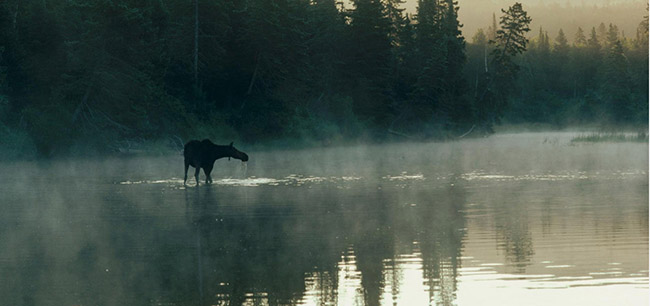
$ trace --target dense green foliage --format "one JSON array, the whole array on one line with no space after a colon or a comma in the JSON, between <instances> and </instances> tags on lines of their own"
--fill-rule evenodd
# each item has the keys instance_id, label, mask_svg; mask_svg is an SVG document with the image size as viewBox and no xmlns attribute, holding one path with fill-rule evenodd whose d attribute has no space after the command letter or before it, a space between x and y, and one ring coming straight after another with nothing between
<instances>
[{"instance_id":1,"label":"dense green foliage","mask_svg":"<svg viewBox=\"0 0 650 306\"><path fill-rule=\"evenodd\" d=\"M401 0L354 0L349 8L333 0L149 0L92 0L32 1L8 0L0 2L0 152L7 157L31 151L46 155L67 153L74 149L104 151L127 149L135 144L154 141L180 144L184 139L209 137L218 142L234 140L255 143L300 141L324 144L348 139L381 140L393 137L424 138L458 137L474 126L483 133L502 117L511 122L589 122L644 123L647 116L647 17L635 40L622 38L614 25L605 33L569 44L563 34L552 47L546 38L533 40L531 51L505 61L487 42L502 34L477 34L473 43L467 46L458 21L458 3L452 0L419 0L416 16L404 14ZM501 33L509 30L503 20L499 27L495 23L488 32ZM503 68L506 63L519 68L504 77Z\"/></svg>"}]
</instances>

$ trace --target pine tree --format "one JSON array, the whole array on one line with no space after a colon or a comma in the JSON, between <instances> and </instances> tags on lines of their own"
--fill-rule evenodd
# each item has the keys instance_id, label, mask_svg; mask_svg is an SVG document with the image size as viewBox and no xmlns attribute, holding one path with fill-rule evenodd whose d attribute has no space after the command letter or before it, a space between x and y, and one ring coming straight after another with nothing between
<instances>
[{"instance_id":1,"label":"pine tree","mask_svg":"<svg viewBox=\"0 0 650 306\"><path fill-rule=\"evenodd\" d=\"M479 98L478 104L479 113L484 112L478 116L485 121L486 129L490 132L492 124L497 122L502 115L505 108L508 96L512 90L514 85L514 78L520 67L514 61L514 57L522 53L527 50L528 39L526 38L525 34L530 31L529 25L532 20L523 9L521 3L516 3L507 10L502 9L503 15L500 21L500 28L497 32L496 37L491 43L495 44L495 48L492 53L492 65L494 68L491 74L491 79L485 90L483 95Z\"/></svg>"},{"instance_id":2,"label":"pine tree","mask_svg":"<svg viewBox=\"0 0 650 306\"><path fill-rule=\"evenodd\" d=\"M388 15L384 2L379 0L353 0L354 9L349 12L349 28L350 32L348 69L356 82L356 88L357 92L353 94L357 113L369 120L377 127L384 127L388 125L391 117L390 102L385 95L388 88L392 54L391 21Z\"/></svg>"},{"instance_id":3,"label":"pine tree","mask_svg":"<svg viewBox=\"0 0 650 306\"><path fill-rule=\"evenodd\" d=\"M430 121L438 110L440 99L440 94L444 89L445 55L443 35L441 29L441 8L437 0L419 0L417 10L416 40L417 52L417 58L420 65L417 75L417 80L414 87L413 100L413 114L420 120L424 122Z\"/></svg>"},{"instance_id":4,"label":"pine tree","mask_svg":"<svg viewBox=\"0 0 650 306\"><path fill-rule=\"evenodd\" d=\"M601 47L600 41L598 37L595 27L594 29L593 27L591 32L590 37L587 42L587 48L592 51L594 55L600 53Z\"/></svg>"},{"instance_id":5,"label":"pine tree","mask_svg":"<svg viewBox=\"0 0 650 306\"><path fill-rule=\"evenodd\" d=\"M605 41L606 43L606 49L608 49L614 47L614 44L619 41L619 31L617 26L616 25L610 24L607 32Z\"/></svg>"},{"instance_id":6,"label":"pine tree","mask_svg":"<svg viewBox=\"0 0 650 306\"><path fill-rule=\"evenodd\" d=\"M587 67L592 64L587 61L587 39L581 27L578 27L575 37L573 45L569 53L570 53L568 79L573 81L573 98L576 99L585 95L588 85L586 75ZM584 117L577 119L586 119Z\"/></svg>"},{"instance_id":7,"label":"pine tree","mask_svg":"<svg viewBox=\"0 0 650 306\"><path fill-rule=\"evenodd\" d=\"M639 24L637 28L636 37L636 43L639 48L644 48L647 50L648 46L649 24L649 19L648 10L650 6L650 4L647 4L646 9L646 14L647 15L643 16L643 19Z\"/></svg>"},{"instance_id":8,"label":"pine tree","mask_svg":"<svg viewBox=\"0 0 650 306\"><path fill-rule=\"evenodd\" d=\"M574 42L574 46L581 47L586 46L587 42L583 29L580 27L579 26L575 35Z\"/></svg>"},{"instance_id":9,"label":"pine tree","mask_svg":"<svg viewBox=\"0 0 650 306\"><path fill-rule=\"evenodd\" d=\"M569 52L569 48L568 41L562 29L560 29L558 35L555 40L554 48L553 49L555 58L559 60L566 60L567 57Z\"/></svg>"},{"instance_id":10,"label":"pine tree","mask_svg":"<svg viewBox=\"0 0 650 306\"><path fill-rule=\"evenodd\" d=\"M536 43L537 51L542 61L544 61L546 65L550 57L551 48L548 33L544 31L543 30L541 26L537 38Z\"/></svg>"},{"instance_id":11,"label":"pine tree","mask_svg":"<svg viewBox=\"0 0 650 306\"><path fill-rule=\"evenodd\" d=\"M406 10L400 6L406 2L403 0L385 0L386 12L387 17L390 23L390 28L391 46L399 46L399 34L402 30L406 23L406 18L403 12Z\"/></svg>"},{"instance_id":12,"label":"pine tree","mask_svg":"<svg viewBox=\"0 0 650 306\"><path fill-rule=\"evenodd\" d=\"M472 45L478 47L477 50L479 51L478 56L481 57L480 66L480 70L484 72L488 72L487 58L488 52L489 41L483 29L479 29L475 34L472 39Z\"/></svg>"},{"instance_id":13,"label":"pine tree","mask_svg":"<svg viewBox=\"0 0 650 306\"><path fill-rule=\"evenodd\" d=\"M603 42L605 42L607 38L607 29L606 25L602 22L601 22L596 30L598 41Z\"/></svg>"},{"instance_id":14,"label":"pine tree","mask_svg":"<svg viewBox=\"0 0 650 306\"><path fill-rule=\"evenodd\" d=\"M398 35L399 46L395 47L395 57L396 65L394 73L393 71L394 83L392 93L392 97L394 100L394 107L399 109L396 113L400 120L408 110L410 101L417 78L417 71L420 66L417 57L416 38L415 29L411 19L407 14L404 19L404 23ZM393 125L398 122L397 118L393 121Z\"/></svg>"},{"instance_id":15,"label":"pine tree","mask_svg":"<svg viewBox=\"0 0 650 306\"><path fill-rule=\"evenodd\" d=\"M618 40L612 43L607 51L607 55L605 59L603 95L606 97L607 109L612 121L617 123L630 122L634 117L634 113L635 109L632 103L631 88L631 79L629 73L627 60L624 54L622 43Z\"/></svg>"},{"instance_id":16,"label":"pine tree","mask_svg":"<svg viewBox=\"0 0 650 306\"><path fill-rule=\"evenodd\" d=\"M492 24L488 28L487 34L488 40L495 40L498 28L497 19L495 13L493 13L492 18Z\"/></svg>"},{"instance_id":17,"label":"pine tree","mask_svg":"<svg viewBox=\"0 0 650 306\"><path fill-rule=\"evenodd\" d=\"M343 58L343 54L342 50L345 39L345 21L336 6L335 0L316 0L310 7L310 13L309 32L312 36L308 41L308 46L310 61L313 71L309 76L312 81L312 85L317 95L323 94L330 95L339 87L343 77L341 72L344 71Z\"/></svg>"},{"instance_id":18,"label":"pine tree","mask_svg":"<svg viewBox=\"0 0 650 306\"><path fill-rule=\"evenodd\" d=\"M479 82L484 82L484 76L488 67L488 40L484 30L479 28L472 38L471 43L467 45L467 55L468 59L467 66L467 79L470 84L472 95L475 101L480 93L478 90Z\"/></svg>"},{"instance_id":19,"label":"pine tree","mask_svg":"<svg viewBox=\"0 0 650 306\"><path fill-rule=\"evenodd\" d=\"M649 58L648 43L648 4L646 7L646 13L642 18L642 20L637 28L637 35L633 45L634 47L628 54L630 73L633 77L634 91L634 100L636 105L635 109L636 114L635 118L635 122L646 122L648 115L648 105L647 101L649 101L648 92L649 94L648 86L649 82L648 78L650 74L648 70L649 66L648 62Z\"/></svg>"},{"instance_id":20,"label":"pine tree","mask_svg":"<svg viewBox=\"0 0 650 306\"><path fill-rule=\"evenodd\" d=\"M516 55L523 53L526 49L528 42L525 34L530 31L529 25L532 20L523 9L521 3L516 3L506 11L502 9L503 15L500 22L501 28L497 31L497 35L493 43L497 46L493 52L493 60L498 70L497 75L508 78L513 76L519 68L512 60Z\"/></svg>"},{"instance_id":21,"label":"pine tree","mask_svg":"<svg viewBox=\"0 0 650 306\"><path fill-rule=\"evenodd\" d=\"M444 83L442 97L442 111L449 120L451 125L455 128L459 128L468 122L472 122L471 113L471 108L468 101L464 96L466 88L466 82L462 74L466 60L465 45L465 41L460 29L462 26L458 20L458 2L453 0L446 0L442 6L441 29L445 64Z\"/></svg>"},{"instance_id":22,"label":"pine tree","mask_svg":"<svg viewBox=\"0 0 650 306\"><path fill-rule=\"evenodd\" d=\"M586 90L590 91L594 91L596 88L596 77L598 74L599 68L601 65L602 58L601 51L602 48L595 27L593 27L589 39L587 40L587 44L585 52L586 56L586 64L583 71L582 78L584 81Z\"/></svg>"},{"instance_id":23,"label":"pine tree","mask_svg":"<svg viewBox=\"0 0 650 306\"><path fill-rule=\"evenodd\" d=\"M568 41L562 29L559 29L558 35L555 39L552 56L553 57L551 77L553 88L556 88L558 94L568 96L570 89L574 87L575 80L570 80L567 76L568 72L569 48Z\"/></svg>"}]
</instances>

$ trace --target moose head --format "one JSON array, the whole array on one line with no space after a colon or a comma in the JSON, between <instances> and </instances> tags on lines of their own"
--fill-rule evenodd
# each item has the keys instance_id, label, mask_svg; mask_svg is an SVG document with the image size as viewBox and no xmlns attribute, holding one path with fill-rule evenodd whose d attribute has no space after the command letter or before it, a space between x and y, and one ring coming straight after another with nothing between
<instances>
[{"instance_id":1,"label":"moose head","mask_svg":"<svg viewBox=\"0 0 650 306\"><path fill-rule=\"evenodd\" d=\"M226 148L225 150L228 157L230 160L230 157L241 160L243 162L247 162L249 158L247 154L238 150L233 146L233 142L231 142Z\"/></svg>"}]
</instances>

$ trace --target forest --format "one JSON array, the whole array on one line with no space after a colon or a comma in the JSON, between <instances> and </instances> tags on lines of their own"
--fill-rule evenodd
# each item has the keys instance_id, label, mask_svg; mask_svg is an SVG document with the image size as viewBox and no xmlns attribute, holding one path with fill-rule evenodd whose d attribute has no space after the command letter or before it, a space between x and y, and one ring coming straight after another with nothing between
<instances>
[{"instance_id":1,"label":"forest","mask_svg":"<svg viewBox=\"0 0 650 306\"><path fill-rule=\"evenodd\" d=\"M402 0L354 0L347 4L331 0L30 0L7 0L0 2L0 158L124 152L151 144L162 147L177 146L190 139L210 138L216 142L267 146L288 145L319 146L355 142L443 140L490 135L499 124L542 124L557 128L581 126L648 129L648 11L639 12L637 34L624 36L615 24L594 24L591 28L561 29L557 34L529 27L533 19L518 2L493 14L492 23L474 33L464 33L458 18L459 2L452 0L419 0L415 14L405 13Z\"/></svg>"}]
</instances>

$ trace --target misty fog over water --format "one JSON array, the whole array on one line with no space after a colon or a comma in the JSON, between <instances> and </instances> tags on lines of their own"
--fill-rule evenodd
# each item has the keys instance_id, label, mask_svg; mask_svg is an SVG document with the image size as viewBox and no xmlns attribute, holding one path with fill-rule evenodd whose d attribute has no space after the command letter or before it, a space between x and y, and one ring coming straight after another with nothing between
<instances>
[{"instance_id":1,"label":"misty fog over water","mask_svg":"<svg viewBox=\"0 0 650 306\"><path fill-rule=\"evenodd\" d=\"M183 156L142 156L0 163L0 301L5 305L648 305L648 143L571 143L575 133L519 133L442 143L410 143L260 152L248 151L250 162L218 160L212 175L214 184L196 186L193 178L183 187Z\"/></svg>"}]
</instances>

